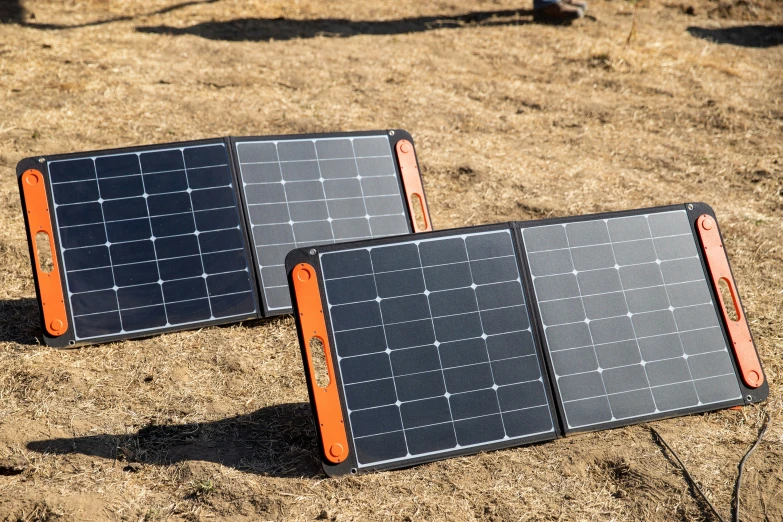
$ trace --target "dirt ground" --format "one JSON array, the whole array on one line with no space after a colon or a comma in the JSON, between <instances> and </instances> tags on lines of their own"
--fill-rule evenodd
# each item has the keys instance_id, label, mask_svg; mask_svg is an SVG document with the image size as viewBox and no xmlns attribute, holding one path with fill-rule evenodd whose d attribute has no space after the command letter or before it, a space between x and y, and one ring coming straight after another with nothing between
<instances>
[{"instance_id":1,"label":"dirt ground","mask_svg":"<svg viewBox=\"0 0 783 522\"><path fill-rule=\"evenodd\" d=\"M531 24L528 0L398 0L394 2L279 0L28 1L21 6L5 0L0 17L16 21L0 25L0 414L0 520L483 520L712 520L646 429L640 426L571 437L556 442L443 461L407 470L328 480L320 469L294 325L290 317L65 351L43 348L14 168L25 156L219 136L393 128L407 128L416 140L433 220L437 228L698 201L711 203L718 215L772 391L765 405L653 423L727 517L737 462L758 433L763 409L772 415L771 429L747 465L741 513L746 521L783 520L783 397L778 384L783 371L783 4L780 0L690 0L641 3L634 28L633 4L625 1L591 0L589 18L566 28Z\"/></svg>"}]
</instances>

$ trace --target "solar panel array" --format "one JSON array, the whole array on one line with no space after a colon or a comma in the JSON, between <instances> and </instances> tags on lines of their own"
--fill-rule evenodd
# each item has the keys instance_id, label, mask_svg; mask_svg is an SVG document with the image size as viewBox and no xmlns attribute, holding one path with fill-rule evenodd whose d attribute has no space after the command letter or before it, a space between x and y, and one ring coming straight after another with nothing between
<instances>
[{"instance_id":1,"label":"solar panel array","mask_svg":"<svg viewBox=\"0 0 783 522\"><path fill-rule=\"evenodd\" d=\"M294 248L409 233L411 229L404 210L404 199L388 136L384 134L373 136L280 140L239 141L236 146L247 214L250 222L266 307L271 311L285 312L291 309L291 304L284 264L286 254Z\"/></svg>"},{"instance_id":2,"label":"solar panel array","mask_svg":"<svg viewBox=\"0 0 783 522\"><path fill-rule=\"evenodd\" d=\"M120 334L157 331L168 327L255 314L256 306L226 147L221 143L52 161L48 165L55 219L76 341Z\"/></svg>"},{"instance_id":3,"label":"solar panel array","mask_svg":"<svg viewBox=\"0 0 783 522\"><path fill-rule=\"evenodd\" d=\"M739 399L741 392L701 263L687 214L684 210L523 228L522 234L554 376L569 429L595 428L615 422Z\"/></svg>"},{"instance_id":4,"label":"solar panel array","mask_svg":"<svg viewBox=\"0 0 783 522\"><path fill-rule=\"evenodd\" d=\"M341 383L348 411L350 432L356 451L359 467L400 462L420 457L544 434L556 435L523 292L519 269L510 230L503 230L416 241L401 241L388 246L378 246L319 254Z\"/></svg>"}]
</instances>

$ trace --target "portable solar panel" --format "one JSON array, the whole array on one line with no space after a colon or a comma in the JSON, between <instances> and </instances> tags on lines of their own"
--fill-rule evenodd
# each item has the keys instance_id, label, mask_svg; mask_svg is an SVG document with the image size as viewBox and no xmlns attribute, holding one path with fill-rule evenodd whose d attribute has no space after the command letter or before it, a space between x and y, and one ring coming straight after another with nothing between
<instances>
[{"instance_id":1,"label":"portable solar panel","mask_svg":"<svg viewBox=\"0 0 783 522\"><path fill-rule=\"evenodd\" d=\"M290 312L283 262L288 249L317 242L337 242L360 237L378 237L431 229L412 140L403 130L351 134L221 139L25 159L17 169L44 332L44 341L51 346L70 346L145 336L156 333L233 322ZM51 267L44 266L39 243L52 249ZM417 224L410 209L416 203L424 224Z\"/></svg>"},{"instance_id":2,"label":"portable solar panel","mask_svg":"<svg viewBox=\"0 0 783 522\"><path fill-rule=\"evenodd\" d=\"M451 456L554 439L561 435L764 401L769 390L744 315L712 209L701 203L600 215L467 228L426 234L292 250L286 261L303 355L325 471L335 474L401 467ZM315 373L321 345L326 376ZM727 284L727 297L720 295L719 284Z\"/></svg>"}]
</instances>

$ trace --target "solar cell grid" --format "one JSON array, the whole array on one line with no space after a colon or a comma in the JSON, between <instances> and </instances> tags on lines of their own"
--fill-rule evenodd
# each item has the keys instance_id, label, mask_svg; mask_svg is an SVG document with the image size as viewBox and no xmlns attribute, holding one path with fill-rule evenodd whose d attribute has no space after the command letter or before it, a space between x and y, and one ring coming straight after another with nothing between
<instances>
[{"instance_id":1,"label":"solar cell grid","mask_svg":"<svg viewBox=\"0 0 783 522\"><path fill-rule=\"evenodd\" d=\"M243 187L244 201L251 226L266 308L272 311L284 312L292 308L284 264L286 254L294 248L407 233L411 231L404 207L404 201L388 135L380 135L331 138L239 141L235 144Z\"/></svg>"},{"instance_id":2,"label":"solar cell grid","mask_svg":"<svg viewBox=\"0 0 783 522\"><path fill-rule=\"evenodd\" d=\"M596 427L619 421L741 399L742 395L698 253L698 248L685 210L523 228L522 233L555 380L569 429Z\"/></svg>"},{"instance_id":3,"label":"solar cell grid","mask_svg":"<svg viewBox=\"0 0 783 522\"><path fill-rule=\"evenodd\" d=\"M210 320L253 315L256 308L226 147L221 143L50 161L48 166L55 220L76 340L86 340L111 335L152 331Z\"/></svg>"},{"instance_id":4,"label":"solar cell grid","mask_svg":"<svg viewBox=\"0 0 783 522\"><path fill-rule=\"evenodd\" d=\"M554 426L528 316L516 255L509 230L414 241L321 254L320 259L339 370L359 466L403 461L429 455L554 432Z\"/></svg>"}]
</instances>

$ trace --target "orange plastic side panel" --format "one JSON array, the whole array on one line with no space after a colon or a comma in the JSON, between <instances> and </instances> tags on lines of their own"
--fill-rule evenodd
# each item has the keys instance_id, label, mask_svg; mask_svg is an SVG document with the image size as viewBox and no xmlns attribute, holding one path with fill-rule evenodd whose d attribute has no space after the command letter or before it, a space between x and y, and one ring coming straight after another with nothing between
<instances>
[{"instance_id":1,"label":"orange plastic side panel","mask_svg":"<svg viewBox=\"0 0 783 522\"><path fill-rule=\"evenodd\" d=\"M414 149L410 141L403 139L396 143L396 153L400 167L409 210L412 219L414 232L423 232L432 230L430 218L424 197L423 187ZM416 222L414 210L416 206L419 206L424 222L423 228ZM413 197L418 196L418 201Z\"/></svg>"},{"instance_id":2,"label":"orange plastic side panel","mask_svg":"<svg viewBox=\"0 0 783 522\"><path fill-rule=\"evenodd\" d=\"M53 236L52 223L43 176L41 172L33 168L24 172L22 176L22 183L25 209L30 229L32 248L34 255L40 297L42 305L45 327L48 333L54 336L60 336L68 330L68 323L59 269ZM42 270L35 238L39 232L45 233L48 237L52 254L53 269L47 273Z\"/></svg>"},{"instance_id":3,"label":"orange plastic side panel","mask_svg":"<svg viewBox=\"0 0 783 522\"><path fill-rule=\"evenodd\" d=\"M304 348L307 354L307 364L313 386L318 422L326 458L331 462L336 464L344 461L349 453L349 449L344 421L337 387L333 362L330 349L316 272L312 266L305 262L296 266L293 271L293 279L299 316L304 342ZM319 387L316 383L316 377L310 345L310 341L313 337L318 338L323 344L329 379L329 384L325 387Z\"/></svg>"},{"instance_id":4,"label":"orange plastic side panel","mask_svg":"<svg viewBox=\"0 0 783 522\"><path fill-rule=\"evenodd\" d=\"M697 228L702 244L716 294L721 303L721 310L744 383L751 388L757 388L763 384L764 378L760 362L756 353L748 325L739 302L738 293L729 266L728 261L715 220L711 216L704 214L697 219ZM721 280L725 282L728 286L737 316L737 321L732 320L728 314L719 286Z\"/></svg>"}]
</instances>

